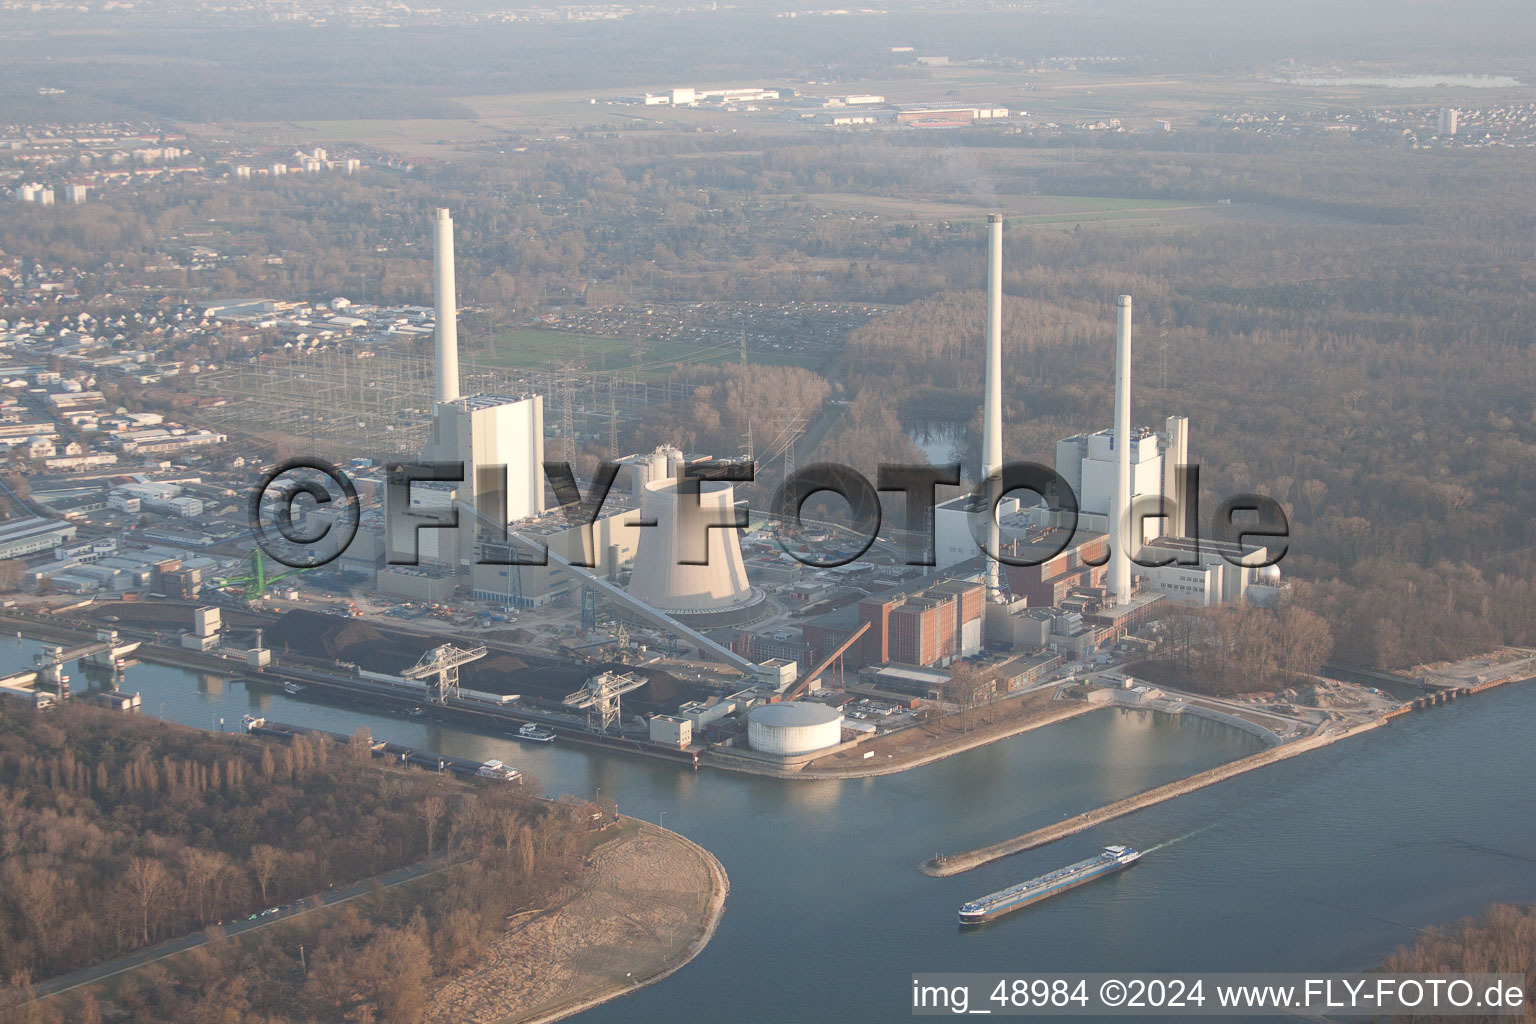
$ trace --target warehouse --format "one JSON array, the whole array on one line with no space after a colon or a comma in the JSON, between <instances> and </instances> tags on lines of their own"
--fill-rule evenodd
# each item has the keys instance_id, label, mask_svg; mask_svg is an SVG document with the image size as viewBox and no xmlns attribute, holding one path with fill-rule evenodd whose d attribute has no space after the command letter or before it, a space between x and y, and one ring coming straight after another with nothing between
<instances>
[{"instance_id":1,"label":"warehouse","mask_svg":"<svg viewBox=\"0 0 1536 1024\"><path fill-rule=\"evenodd\" d=\"M35 516L28 516L0 522L0 559L14 558L52 549L75 538L77 529L73 524L55 522Z\"/></svg>"}]
</instances>

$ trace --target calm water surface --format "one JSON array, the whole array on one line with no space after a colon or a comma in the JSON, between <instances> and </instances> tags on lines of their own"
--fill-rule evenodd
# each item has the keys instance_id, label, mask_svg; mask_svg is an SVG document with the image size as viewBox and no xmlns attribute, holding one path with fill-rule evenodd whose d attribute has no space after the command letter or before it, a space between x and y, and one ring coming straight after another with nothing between
<instances>
[{"instance_id":1,"label":"calm water surface","mask_svg":"<svg viewBox=\"0 0 1536 1024\"><path fill-rule=\"evenodd\" d=\"M731 876L732 892L717 937L692 965L663 982L580 1016L584 1022L793 1021L880 1022L906 1018L910 975L917 970L1347 970L1367 967L1429 925L1448 922L1497 901L1536 902L1536 757L1530 756L1529 723L1536 718L1536 685L1512 686L1457 703L1149 809L1055 844L947 880L923 877L914 866L932 853L993 842L1254 750L1256 740L1217 724L1107 709L902 774L869 780L793 783L677 767L630 756L489 738L451 728L318 705L206 675L150 665L129 668L126 689L142 691L146 712L205 728L253 714L345 732L367 724L375 736L454 754L504 760L538 777L547 793L611 794L625 813L663 821L714 851ZM1091 853L1109 842L1127 842L1150 852L1137 867L966 934L957 930L954 911L962 901ZM37 643L0 639L0 669L30 665Z\"/></svg>"}]
</instances>

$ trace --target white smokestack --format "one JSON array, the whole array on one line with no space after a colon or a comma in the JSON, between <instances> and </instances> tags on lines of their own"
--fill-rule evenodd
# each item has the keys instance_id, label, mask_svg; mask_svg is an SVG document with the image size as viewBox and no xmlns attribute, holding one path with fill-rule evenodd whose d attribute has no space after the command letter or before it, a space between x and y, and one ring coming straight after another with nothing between
<instances>
[{"instance_id":1,"label":"white smokestack","mask_svg":"<svg viewBox=\"0 0 1536 1024\"><path fill-rule=\"evenodd\" d=\"M434 251L436 334L435 343L435 364L436 398L438 402L454 401L460 397L458 361L453 235L453 223L448 208L438 208L435 212L433 237Z\"/></svg>"},{"instance_id":2,"label":"white smokestack","mask_svg":"<svg viewBox=\"0 0 1536 1024\"><path fill-rule=\"evenodd\" d=\"M1132 298L1128 295L1120 295L1117 303L1115 418L1114 441L1116 456L1116 481L1111 512L1110 541L1112 546L1111 561L1111 590L1117 600L1123 602L1131 596L1131 534L1129 518L1130 493Z\"/></svg>"},{"instance_id":3,"label":"white smokestack","mask_svg":"<svg viewBox=\"0 0 1536 1024\"><path fill-rule=\"evenodd\" d=\"M999 496L1002 465L1001 319L1002 313L1002 241L1003 215L995 213L988 216L989 251L988 268L988 297L982 462L981 469L983 479L989 482L988 494L991 505L988 532L988 549L996 554L1000 549L1000 533L996 516L996 503ZM1000 563L996 558L987 558L987 586L989 595L1001 594Z\"/></svg>"}]
</instances>

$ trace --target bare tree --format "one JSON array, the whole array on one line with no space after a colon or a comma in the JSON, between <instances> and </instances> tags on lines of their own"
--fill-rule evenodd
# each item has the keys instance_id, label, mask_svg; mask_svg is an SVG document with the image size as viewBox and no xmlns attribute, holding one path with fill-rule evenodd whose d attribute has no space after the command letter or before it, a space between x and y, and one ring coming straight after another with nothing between
<instances>
[{"instance_id":1,"label":"bare tree","mask_svg":"<svg viewBox=\"0 0 1536 1024\"><path fill-rule=\"evenodd\" d=\"M135 857L129 863L125 876L128 887L138 905L141 917L142 941L147 944L151 937L151 911L170 888L170 877L161 862L155 859Z\"/></svg>"},{"instance_id":2,"label":"bare tree","mask_svg":"<svg viewBox=\"0 0 1536 1024\"><path fill-rule=\"evenodd\" d=\"M422 810L425 822L428 856L434 854L438 824L445 812L445 805L441 797L434 795L428 797L423 801Z\"/></svg>"},{"instance_id":3,"label":"bare tree","mask_svg":"<svg viewBox=\"0 0 1536 1024\"><path fill-rule=\"evenodd\" d=\"M283 852L264 843L253 846L250 855L251 868L259 887L263 903L268 902L268 886L276 874L283 857Z\"/></svg>"},{"instance_id":4,"label":"bare tree","mask_svg":"<svg viewBox=\"0 0 1536 1024\"><path fill-rule=\"evenodd\" d=\"M960 720L962 732L971 728L971 714L974 708L995 689L995 675L968 662L962 661L954 664L951 668L948 682L945 688L947 701L960 707Z\"/></svg>"},{"instance_id":5,"label":"bare tree","mask_svg":"<svg viewBox=\"0 0 1536 1024\"><path fill-rule=\"evenodd\" d=\"M200 927L206 927L211 913L216 907L221 890L220 879L229 869L228 859L222 854L193 847L185 850L182 856L183 866L188 889L196 908Z\"/></svg>"},{"instance_id":6,"label":"bare tree","mask_svg":"<svg viewBox=\"0 0 1536 1024\"><path fill-rule=\"evenodd\" d=\"M21 915L39 948L50 954L56 949L57 937L55 926L59 923L56 918L62 902L63 883L58 873L48 868L25 870L13 862L6 866L5 883Z\"/></svg>"}]
</instances>

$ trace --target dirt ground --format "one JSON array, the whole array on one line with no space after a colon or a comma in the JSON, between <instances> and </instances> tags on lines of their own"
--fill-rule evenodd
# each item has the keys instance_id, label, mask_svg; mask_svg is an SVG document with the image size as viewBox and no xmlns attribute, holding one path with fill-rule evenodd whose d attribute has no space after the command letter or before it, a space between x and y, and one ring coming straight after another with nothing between
<instances>
[{"instance_id":1,"label":"dirt ground","mask_svg":"<svg viewBox=\"0 0 1536 1024\"><path fill-rule=\"evenodd\" d=\"M551 909L515 918L508 931L493 941L479 964L444 984L435 994L426 1020L431 1024L507 1024L558 1019L666 975L691 959L706 944L719 918L728 886L723 870L707 852L676 835L639 822L636 827L598 848L580 882Z\"/></svg>"}]
</instances>

